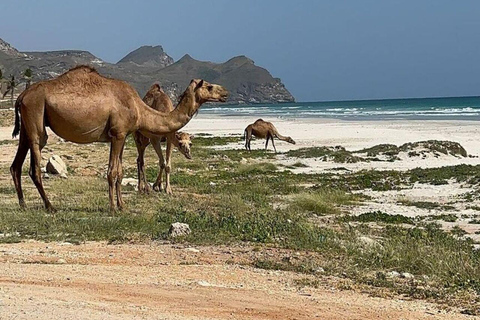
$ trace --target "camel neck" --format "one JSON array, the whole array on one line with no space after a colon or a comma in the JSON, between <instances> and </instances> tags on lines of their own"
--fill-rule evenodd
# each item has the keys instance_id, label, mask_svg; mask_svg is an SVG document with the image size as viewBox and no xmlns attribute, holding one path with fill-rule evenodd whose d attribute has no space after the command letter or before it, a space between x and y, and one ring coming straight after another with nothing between
<instances>
[{"instance_id":1,"label":"camel neck","mask_svg":"<svg viewBox=\"0 0 480 320\"><path fill-rule=\"evenodd\" d=\"M182 97L179 103L175 109L167 113L163 113L153 109L144 104L142 110L142 115L140 118L138 129L142 132L149 133L155 135L165 135L165 134L177 131L187 124L191 119L199 107L191 93L185 93Z\"/></svg>"}]
</instances>

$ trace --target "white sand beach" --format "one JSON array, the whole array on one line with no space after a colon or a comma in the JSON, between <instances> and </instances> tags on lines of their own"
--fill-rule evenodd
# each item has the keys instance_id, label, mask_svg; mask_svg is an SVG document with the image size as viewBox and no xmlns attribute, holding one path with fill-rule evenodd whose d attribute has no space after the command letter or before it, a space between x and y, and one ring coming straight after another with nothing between
<instances>
[{"instance_id":1,"label":"white sand beach","mask_svg":"<svg viewBox=\"0 0 480 320\"><path fill-rule=\"evenodd\" d=\"M450 156L445 157L421 159L417 157L410 159L406 158L401 161L389 162L376 162L346 163L340 165L350 170L369 169L386 169L405 170L417 167L438 167L447 165L466 164L480 164L480 123L475 121L449 120L436 121L432 120L423 121L417 120L401 120L389 121L385 120L373 121L349 121L336 119L316 118L300 118L288 120L273 117L264 120L272 122L281 134L292 137L296 141L295 145L276 140L276 148L279 153L298 148L321 146L341 146L350 151L358 150L381 144L392 144L399 145L409 142L415 142L429 140L442 140L459 142L473 158L458 158ZM243 134L245 127L249 124L254 122L259 117L227 116L220 116L201 113L182 129L190 133L208 133L214 135L222 135ZM319 161L315 159L301 159L309 166L306 171L317 171L340 166L336 163ZM265 145L265 140L257 139L252 141L252 149L262 149ZM230 144L229 148L244 148L244 141L236 144ZM269 150L274 151L270 143Z\"/></svg>"}]
</instances>

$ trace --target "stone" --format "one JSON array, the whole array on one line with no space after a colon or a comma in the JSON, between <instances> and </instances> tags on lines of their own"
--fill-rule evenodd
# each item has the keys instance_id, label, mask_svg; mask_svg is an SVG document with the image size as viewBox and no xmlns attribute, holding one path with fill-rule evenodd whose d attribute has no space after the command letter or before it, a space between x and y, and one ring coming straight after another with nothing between
<instances>
[{"instance_id":1,"label":"stone","mask_svg":"<svg viewBox=\"0 0 480 320\"><path fill-rule=\"evenodd\" d=\"M401 272L401 277L407 279L413 279L414 277L414 275L410 273L406 272L402 273Z\"/></svg>"},{"instance_id":2,"label":"stone","mask_svg":"<svg viewBox=\"0 0 480 320\"><path fill-rule=\"evenodd\" d=\"M199 250L198 249L189 247L190 248L186 248L183 250L194 253L198 253L201 251Z\"/></svg>"},{"instance_id":3,"label":"stone","mask_svg":"<svg viewBox=\"0 0 480 320\"><path fill-rule=\"evenodd\" d=\"M44 173L43 176L44 179L49 179L50 177L48 173Z\"/></svg>"},{"instance_id":4,"label":"stone","mask_svg":"<svg viewBox=\"0 0 480 320\"><path fill-rule=\"evenodd\" d=\"M324 268L320 267L319 267L315 269L314 272L315 273L324 273L325 272Z\"/></svg>"},{"instance_id":5,"label":"stone","mask_svg":"<svg viewBox=\"0 0 480 320\"><path fill-rule=\"evenodd\" d=\"M53 156L49 158L46 168L47 173L55 174L59 174L59 175L63 174L67 174L67 166L60 156L54 155Z\"/></svg>"},{"instance_id":6,"label":"stone","mask_svg":"<svg viewBox=\"0 0 480 320\"><path fill-rule=\"evenodd\" d=\"M382 245L376 240L366 236L359 236L358 239L359 243L366 247L372 247L370 248L377 247L381 247Z\"/></svg>"},{"instance_id":7,"label":"stone","mask_svg":"<svg viewBox=\"0 0 480 320\"><path fill-rule=\"evenodd\" d=\"M185 223L176 222L171 225L168 233L170 237L176 238L175 237L185 236L191 233L191 231L189 225Z\"/></svg>"},{"instance_id":8,"label":"stone","mask_svg":"<svg viewBox=\"0 0 480 320\"><path fill-rule=\"evenodd\" d=\"M387 272L386 275L389 278L396 278L400 277L400 273L396 271L389 271L391 272Z\"/></svg>"}]
</instances>

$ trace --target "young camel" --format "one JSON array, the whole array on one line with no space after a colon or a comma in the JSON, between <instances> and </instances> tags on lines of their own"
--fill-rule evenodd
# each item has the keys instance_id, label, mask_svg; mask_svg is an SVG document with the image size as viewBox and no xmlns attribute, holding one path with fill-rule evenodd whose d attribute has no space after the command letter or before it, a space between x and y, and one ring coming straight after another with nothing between
<instances>
[{"instance_id":1,"label":"young camel","mask_svg":"<svg viewBox=\"0 0 480 320\"><path fill-rule=\"evenodd\" d=\"M83 144L95 142L110 142L111 145L107 178L109 186L109 199L111 211L115 209L114 200L114 191L117 198L117 208L122 209L124 205L121 194L122 166L122 157L125 141L128 134L138 131L148 137L161 136L178 130L187 124L203 103L209 101L225 101L228 95L227 90L218 85L213 85L201 80L192 80L185 92L177 108L168 114L158 112L145 104L134 89L125 82L101 76L93 68L86 66L79 66L54 79L39 82L26 89L18 98L15 105L15 125L13 136L20 134L18 150L10 169L21 207L25 206L21 182L22 165L29 149L31 154L29 174L41 196L47 210L51 211L53 208L43 188L40 169L41 151L47 141L46 127L49 126L54 133L68 141Z\"/></svg>"},{"instance_id":2,"label":"young camel","mask_svg":"<svg viewBox=\"0 0 480 320\"><path fill-rule=\"evenodd\" d=\"M167 194L172 194L170 183L171 159L173 144L187 159L191 159L190 149L192 144L191 140L194 136L183 132L177 132L168 134L162 137L158 136L150 139L137 131L134 134L135 141L138 152L137 164L138 178L138 188L140 192L150 192L150 187L146 178L144 162L144 155L146 147L151 143L159 158L160 171L152 188L156 191L163 191L162 179L163 171L165 171L165 190ZM158 84L153 84L142 100L155 110L166 113L173 111L174 107L169 97L164 92ZM164 160L161 148L161 143L166 140L166 156Z\"/></svg>"},{"instance_id":3,"label":"young camel","mask_svg":"<svg viewBox=\"0 0 480 320\"><path fill-rule=\"evenodd\" d=\"M245 136L245 148L251 152L250 144L252 139L252 135L258 138L266 138L265 150L267 150L269 139L271 139L273 147L276 153L276 148L274 142L274 138L278 138L280 140L288 142L295 145L295 141L290 137L280 135L274 125L270 122L265 121L261 119L257 119L254 123L247 126L244 132Z\"/></svg>"}]
</instances>

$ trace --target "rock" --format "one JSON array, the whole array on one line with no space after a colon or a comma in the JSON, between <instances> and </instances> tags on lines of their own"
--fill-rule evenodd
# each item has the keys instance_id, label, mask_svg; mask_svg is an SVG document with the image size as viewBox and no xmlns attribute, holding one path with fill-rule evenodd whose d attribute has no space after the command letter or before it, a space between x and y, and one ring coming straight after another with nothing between
<instances>
[{"instance_id":1,"label":"rock","mask_svg":"<svg viewBox=\"0 0 480 320\"><path fill-rule=\"evenodd\" d=\"M323 273L326 271L321 267L319 267L315 269L314 272L315 273Z\"/></svg>"},{"instance_id":2,"label":"rock","mask_svg":"<svg viewBox=\"0 0 480 320\"><path fill-rule=\"evenodd\" d=\"M406 272L402 273L401 272L401 277L407 279L413 279L414 277L415 276L410 273Z\"/></svg>"},{"instance_id":3,"label":"rock","mask_svg":"<svg viewBox=\"0 0 480 320\"><path fill-rule=\"evenodd\" d=\"M49 158L46 168L47 173L58 174L67 174L67 167L65 163L59 156L55 155L53 155L53 156Z\"/></svg>"},{"instance_id":4,"label":"rock","mask_svg":"<svg viewBox=\"0 0 480 320\"><path fill-rule=\"evenodd\" d=\"M210 182L209 184L210 186L214 186L217 184L213 182Z\"/></svg>"},{"instance_id":5,"label":"rock","mask_svg":"<svg viewBox=\"0 0 480 320\"><path fill-rule=\"evenodd\" d=\"M386 272L386 276L389 278L396 278L400 277L400 273L396 271L391 271L387 273Z\"/></svg>"},{"instance_id":6,"label":"rock","mask_svg":"<svg viewBox=\"0 0 480 320\"><path fill-rule=\"evenodd\" d=\"M43 176L44 179L48 179L51 177L47 174L49 173L44 173Z\"/></svg>"},{"instance_id":7,"label":"rock","mask_svg":"<svg viewBox=\"0 0 480 320\"><path fill-rule=\"evenodd\" d=\"M61 176L59 177L66 179L68 178L66 174L64 173L63 173L59 175Z\"/></svg>"},{"instance_id":8,"label":"rock","mask_svg":"<svg viewBox=\"0 0 480 320\"><path fill-rule=\"evenodd\" d=\"M359 236L358 239L359 243L366 247L381 247L381 244L376 240L366 236Z\"/></svg>"},{"instance_id":9,"label":"rock","mask_svg":"<svg viewBox=\"0 0 480 320\"><path fill-rule=\"evenodd\" d=\"M75 158L73 156L69 155L64 155L64 157L68 160L72 160Z\"/></svg>"},{"instance_id":10,"label":"rock","mask_svg":"<svg viewBox=\"0 0 480 320\"><path fill-rule=\"evenodd\" d=\"M195 248L185 248L184 250L189 252L198 253L201 251Z\"/></svg>"},{"instance_id":11,"label":"rock","mask_svg":"<svg viewBox=\"0 0 480 320\"><path fill-rule=\"evenodd\" d=\"M134 178L125 178L123 179L122 180L122 186L137 186L138 184L138 180Z\"/></svg>"},{"instance_id":12,"label":"rock","mask_svg":"<svg viewBox=\"0 0 480 320\"><path fill-rule=\"evenodd\" d=\"M59 259L58 261L57 259L57 263L60 264L64 264L67 262L63 259Z\"/></svg>"},{"instance_id":13,"label":"rock","mask_svg":"<svg viewBox=\"0 0 480 320\"><path fill-rule=\"evenodd\" d=\"M198 285L204 287L210 287L213 285L207 282L208 281L201 280L197 282Z\"/></svg>"},{"instance_id":14,"label":"rock","mask_svg":"<svg viewBox=\"0 0 480 320\"><path fill-rule=\"evenodd\" d=\"M242 157L240 161L241 164L245 164L249 162L248 161L247 159Z\"/></svg>"},{"instance_id":15,"label":"rock","mask_svg":"<svg viewBox=\"0 0 480 320\"><path fill-rule=\"evenodd\" d=\"M191 233L191 232L190 228L188 224L176 222L171 225L168 233L170 237L174 237L173 238L181 236L185 236Z\"/></svg>"},{"instance_id":16,"label":"rock","mask_svg":"<svg viewBox=\"0 0 480 320\"><path fill-rule=\"evenodd\" d=\"M46 172L46 167L42 167L41 169L41 173L46 173L47 171Z\"/></svg>"}]
</instances>

